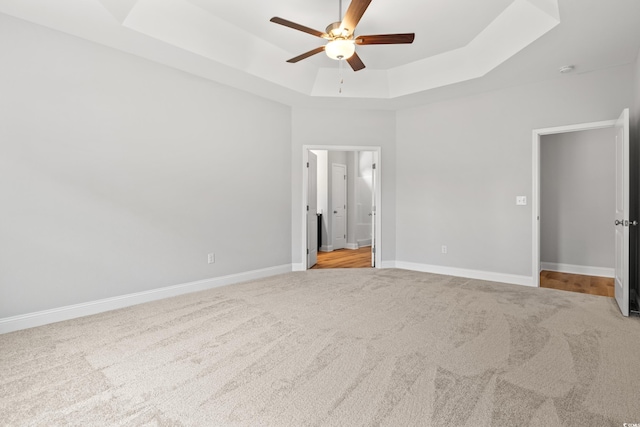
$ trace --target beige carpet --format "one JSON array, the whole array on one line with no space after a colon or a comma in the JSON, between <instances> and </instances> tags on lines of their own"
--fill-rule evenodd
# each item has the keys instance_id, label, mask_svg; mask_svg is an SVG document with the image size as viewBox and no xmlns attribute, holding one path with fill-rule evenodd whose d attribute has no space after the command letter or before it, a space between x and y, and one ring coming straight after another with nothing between
<instances>
[{"instance_id":1,"label":"beige carpet","mask_svg":"<svg viewBox=\"0 0 640 427\"><path fill-rule=\"evenodd\" d=\"M193 294L0 336L0 425L55 426L361 426L621 426L625 423L640 423L640 318L622 318L611 298L500 284L400 270L346 269L294 273Z\"/></svg>"}]
</instances>

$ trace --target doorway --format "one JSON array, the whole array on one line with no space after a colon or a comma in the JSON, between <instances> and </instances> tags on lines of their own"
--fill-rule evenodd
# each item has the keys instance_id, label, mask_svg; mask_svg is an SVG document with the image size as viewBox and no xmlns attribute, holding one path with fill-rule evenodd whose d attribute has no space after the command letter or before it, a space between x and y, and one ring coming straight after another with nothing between
<instances>
[{"instance_id":1,"label":"doorway","mask_svg":"<svg viewBox=\"0 0 640 427\"><path fill-rule=\"evenodd\" d=\"M541 257L544 242L541 242L541 217L542 213L541 180L543 170L541 166L542 155L541 146L543 136L565 134L576 132L603 129L612 129L610 144L612 155L614 182L612 189L614 196L610 207L611 223L602 225L605 231L613 240L613 247L609 250L614 253L613 268L609 274L614 276L615 287L614 292L616 301L623 315L628 316L629 312L629 196L629 118L628 109L625 109L618 120L614 120L533 130L533 220L533 239L533 256L532 277L535 285L540 286L540 273L543 267ZM584 246L577 245L572 251L578 254ZM571 210L562 214L571 219ZM568 201L564 198L559 201L566 205ZM565 263L563 267L570 266L577 266ZM563 266L562 261L554 264ZM549 217L549 211L544 214Z\"/></svg>"},{"instance_id":2,"label":"doorway","mask_svg":"<svg viewBox=\"0 0 640 427\"><path fill-rule=\"evenodd\" d=\"M324 146L303 146L303 181L304 227L302 247L304 251L305 270L315 266L308 256L312 251L313 239L310 233L315 231L309 217L317 213L319 227L318 232L317 260L320 265L315 268L326 268L365 267L380 266L381 248L380 230L381 226L381 207L379 202L381 194L380 159L380 147ZM317 189L308 188L314 181L308 166L310 158L317 157ZM308 198L317 191L317 212L306 211L315 203Z\"/></svg>"},{"instance_id":3,"label":"doorway","mask_svg":"<svg viewBox=\"0 0 640 427\"><path fill-rule=\"evenodd\" d=\"M542 136L540 143L540 285L544 287L613 297L615 257L615 235L613 225L615 218L615 133L613 127L560 133Z\"/></svg>"}]
</instances>

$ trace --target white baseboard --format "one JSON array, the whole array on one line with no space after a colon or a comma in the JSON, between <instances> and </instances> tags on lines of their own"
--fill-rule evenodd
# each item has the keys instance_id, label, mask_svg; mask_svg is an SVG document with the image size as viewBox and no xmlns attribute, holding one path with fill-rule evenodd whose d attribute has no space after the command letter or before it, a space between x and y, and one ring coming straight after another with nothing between
<instances>
[{"instance_id":1,"label":"white baseboard","mask_svg":"<svg viewBox=\"0 0 640 427\"><path fill-rule=\"evenodd\" d=\"M371 239L361 239L356 241L359 247L371 246Z\"/></svg>"},{"instance_id":2,"label":"white baseboard","mask_svg":"<svg viewBox=\"0 0 640 427\"><path fill-rule=\"evenodd\" d=\"M381 265L378 267L383 269L388 268L396 268L396 261L381 261Z\"/></svg>"},{"instance_id":3,"label":"white baseboard","mask_svg":"<svg viewBox=\"0 0 640 427\"><path fill-rule=\"evenodd\" d=\"M541 262L540 265L541 270L546 270L550 271L567 273L611 278L615 277L615 269L613 268L586 266L567 264L557 263Z\"/></svg>"},{"instance_id":4,"label":"white baseboard","mask_svg":"<svg viewBox=\"0 0 640 427\"><path fill-rule=\"evenodd\" d=\"M440 266L398 261L394 261L395 268L439 274L453 276L505 283L534 287L537 286L532 277L501 273L476 270L464 269L452 267Z\"/></svg>"},{"instance_id":5,"label":"white baseboard","mask_svg":"<svg viewBox=\"0 0 640 427\"><path fill-rule=\"evenodd\" d=\"M355 250L359 249L359 245L356 243L347 243L345 247L346 249Z\"/></svg>"},{"instance_id":6,"label":"white baseboard","mask_svg":"<svg viewBox=\"0 0 640 427\"><path fill-rule=\"evenodd\" d=\"M319 251L324 252L331 252L335 249L333 249L333 245L322 245L319 249Z\"/></svg>"},{"instance_id":7,"label":"white baseboard","mask_svg":"<svg viewBox=\"0 0 640 427\"><path fill-rule=\"evenodd\" d=\"M93 301L10 317L0 319L0 334L6 333L90 315L143 303L180 295L214 288L285 273L292 272L292 264L283 265L229 275L182 284Z\"/></svg>"}]
</instances>

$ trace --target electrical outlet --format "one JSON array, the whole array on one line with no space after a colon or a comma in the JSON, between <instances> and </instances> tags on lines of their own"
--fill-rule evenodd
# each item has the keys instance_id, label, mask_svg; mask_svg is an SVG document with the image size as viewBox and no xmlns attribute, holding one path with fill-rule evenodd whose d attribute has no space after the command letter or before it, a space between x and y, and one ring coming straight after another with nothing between
<instances>
[{"instance_id":1,"label":"electrical outlet","mask_svg":"<svg viewBox=\"0 0 640 427\"><path fill-rule=\"evenodd\" d=\"M213 253L209 253L208 256L208 263L211 264L215 263L215 254Z\"/></svg>"},{"instance_id":2,"label":"electrical outlet","mask_svg":"<svg viewBox=\"0 0 640 427\"><path fill-rule=\"evenodd\" d=\"M443 254L447 254L447 247L448 246L444 245L442 246L441 247L441 253Z\"/></svg>"},{"instance_id":3,"label":"electrical outlet","mask_svg":"<svg viewBox=\"0 0 640 427\"><path fill-rule=\"evenodd\" d=\"M527 200L526 196L516 196L516 205L520 206L524 206L527 205Z\"/></svg>"}]
</instances>

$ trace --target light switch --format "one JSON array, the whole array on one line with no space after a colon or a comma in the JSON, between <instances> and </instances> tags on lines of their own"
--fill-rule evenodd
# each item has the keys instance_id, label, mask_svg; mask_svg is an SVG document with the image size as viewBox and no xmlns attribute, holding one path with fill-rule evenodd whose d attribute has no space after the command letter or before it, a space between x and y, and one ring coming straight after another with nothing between
<instances>
[{"instance_id":1,"label":"light switch","mask_svg":"<svg viewBox=\"0 0 640 427\"><path fill-rule=\"evenodd\" d=\"M527 205L527 200L526 196L517 196L516 199L516 205L522 206Z\"/></svg>"}]
</instances>

